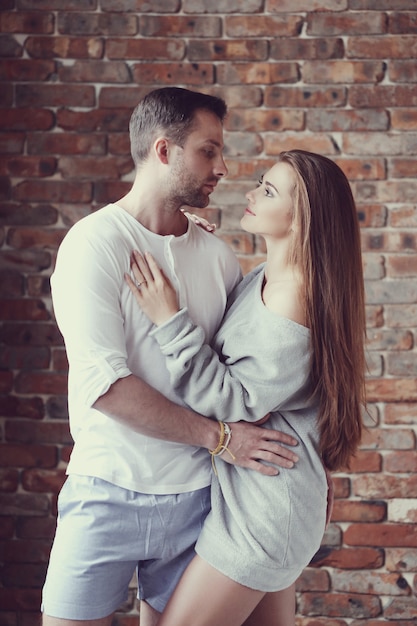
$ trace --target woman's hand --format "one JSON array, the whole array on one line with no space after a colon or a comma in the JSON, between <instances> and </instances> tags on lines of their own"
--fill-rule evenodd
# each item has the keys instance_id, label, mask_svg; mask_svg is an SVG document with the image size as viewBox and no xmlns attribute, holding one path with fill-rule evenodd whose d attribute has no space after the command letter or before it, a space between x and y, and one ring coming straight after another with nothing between
<instances>
[{"instance_id":1,"label":"woman's hand","mask_svg":"<svg viewBox=\"0 0 417 626\"><path fill-rule=\"evenodd\" d=\"M210 223L204 218L200 216L198 216L185 210L181 211L192 221L197 225L209 232L213 232L214 233L217 227L215 223Z\"/></svg>"},{"instance_id":2,"label":"woman's hand","mask_svg":"<svg viewBox=\"0 0 417 626\"><path fill-rule=\"evenodd\" d=\"M137 302L143 311L156 326L160 325L169 319L179 311L179 306L177 294L170 281L159 267L150 253L146 253L143 257L138 251L133 251L131 259L131 266L135 281L127 274L125 274L125 279Z\"/></svg>"}]
</instances>

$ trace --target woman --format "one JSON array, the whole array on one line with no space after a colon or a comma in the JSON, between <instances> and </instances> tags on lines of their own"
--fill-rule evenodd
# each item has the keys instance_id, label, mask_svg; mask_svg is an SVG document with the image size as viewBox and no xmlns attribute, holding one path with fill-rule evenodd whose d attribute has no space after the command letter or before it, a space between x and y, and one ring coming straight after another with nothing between
<instances>
[{"instance_id":1,"label":"woman","mask_svg":"<svg viewBox=\"0 0 417 626\"><path fill-rule=\"evenodd\" d=\"M245 231L265 238L267 261L245 277L233 294L212 346L205 345L203 331L194 325L186 310L179 307L177 294L151 258L135 254L132 268L136 283L125 277L140 306L156 326L152 332L163 353L173 382L192 409L220 420L220 440L211 457L217 474L212 483L212 508L196 546L197 555L185 573L158 626L221 626L294 624L295 616L289 598L296 580L319 547L326 524L327 483L326 472L347 467L361 437L364 396L364 342L365 330L364 297L359 229L354 201L348 181L338 166L323 156L299 150L283 152L256 189L247 194L248 205L240 224ZM270 412L266 427L291 433L300 440L297 466L274 476L265 476L233 466L233 438L221 421L257 420Z\"/></svg>"}]
</instances>

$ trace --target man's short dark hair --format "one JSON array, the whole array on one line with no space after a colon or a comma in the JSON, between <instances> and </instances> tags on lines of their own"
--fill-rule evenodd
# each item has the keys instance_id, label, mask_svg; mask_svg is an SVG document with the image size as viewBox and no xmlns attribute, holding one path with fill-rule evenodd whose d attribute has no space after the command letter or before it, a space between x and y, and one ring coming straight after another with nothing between
<instances>
[{"instance_id":1,"label":"man's short dark hair","mask_svg":"<svg viewBox=\"0 0 417 626\"><path fill-rule=\"evenodd\" d=\"M212 112L223 123L227 110L227 106L223 99L218 97L177 87L167 87L155 90L146 95L136 107L131 117L129 126L132 157L136 166L147 158L153 141L157 134L162 131L177 145L183 146L188 135L192 131L195 114L198 110L206 110Z\"/></svg>"}]
</instances>

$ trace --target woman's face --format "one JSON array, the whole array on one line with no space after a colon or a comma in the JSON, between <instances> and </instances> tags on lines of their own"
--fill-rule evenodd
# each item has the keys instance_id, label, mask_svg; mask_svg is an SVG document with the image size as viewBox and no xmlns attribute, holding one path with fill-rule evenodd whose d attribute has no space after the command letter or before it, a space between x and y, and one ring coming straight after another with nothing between
<instances>
[{"instance_id":1,"label":"woman's face","mask_svg":"<svg viewBox=\"0 0 417 626\"><path fill-rule=\"evenodd\" d=\"M246 194L248 205L241 220L241 225L243 229L254 234L262 235L269 238L282 239L289 237L293 223L293 211L294 207L293 192L296 181L294 170L288 163L280 162L275 165L265 174L257 187Z\"/></svg>"}]
</instances>

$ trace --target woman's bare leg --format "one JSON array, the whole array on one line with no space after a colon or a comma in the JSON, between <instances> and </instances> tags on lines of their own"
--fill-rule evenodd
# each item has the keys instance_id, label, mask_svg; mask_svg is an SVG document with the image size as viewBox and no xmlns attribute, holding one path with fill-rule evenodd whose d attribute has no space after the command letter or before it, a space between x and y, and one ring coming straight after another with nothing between
<instances>
[{"instance_id":1,"label":"woman's bare leg","mask_svg":"<svg viewBox=\"0 0 417 626\"><path fill-rule=\"evenodd\" d=\"M296 604L295 597L295 584L284 590L272 593L266 593L252 613L244 623L244 626L295 626L295 620Z\"/></svg>"},{"instance_id":2,"label":"woman's bare leg","mask_svg":"<svg viewBox=\"0 0 417 626\"><path fill-rule=\"evenodd\" d=\"M239 584L233 581L212 567L197 555L187 568L175 590L157 626L241 626L264 596L264 592L254 590Z\"/></svg>"}]
</instances>

